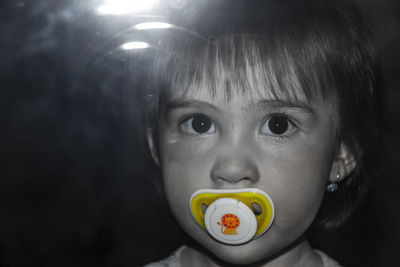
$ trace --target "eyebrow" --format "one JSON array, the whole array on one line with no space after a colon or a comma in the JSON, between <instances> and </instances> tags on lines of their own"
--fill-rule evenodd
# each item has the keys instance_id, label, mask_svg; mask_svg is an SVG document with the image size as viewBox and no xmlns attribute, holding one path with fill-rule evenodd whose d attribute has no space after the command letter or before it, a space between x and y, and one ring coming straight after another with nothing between
<instances>
[{"instance_id":1,"label":"eyebrow","mask_svg":"<svg viewBox=\"0 0 400 267\"><path fill-rule=\"evenodd\" d=\"M174 109L185 108L190 108L194 106L207 106L216 111L220 111L219 108L212 104L208 102L199 100L184 100L176 99L167 103L165 107L165 111L167 112Z\"/></svg>"},{"instance_id":2,"label":"eyebrow","mask_svg":"<svg viewBox=\"0 0 400 267\"><path fill-rule=\"evenodd\" d=\"M255 104L249 103L245 109L248 110L252 109L256 109L260 107L286 108L291 108L300 109L306 113L310 113L311 115L316 116L316 114L312 107L306 103L299 102L295 103L292 101L288 101L277 99L262 99ZM196 106L206 106L218 112L220 109L213 104L205 101L197 100L174 99L166 104L164 111L168 113L171 110L182 108L190 108Z\"/></svg>"},{"instance_id":3,"label":"eyebrow","mask_svg":"<svg viewBox=\"0 0 400 267\"><path fill-rule=\"evenodd\" d=\"M263 99L258 102L255 106L257 109L257 107L270 106L277 108L291 108L302 109L304 112L309 113L313 115L316 115L314 110L309 104L302 102L298 102L288 101L277 99Z\"/></svg>"}]
</instances>

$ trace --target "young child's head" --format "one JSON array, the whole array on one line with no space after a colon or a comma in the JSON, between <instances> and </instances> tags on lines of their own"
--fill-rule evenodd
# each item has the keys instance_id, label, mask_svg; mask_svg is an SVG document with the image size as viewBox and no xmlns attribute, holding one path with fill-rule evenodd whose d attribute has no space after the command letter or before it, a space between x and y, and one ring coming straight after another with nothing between
<instances>
[{"instance_id":1,"label":"young child's head","mask_svg":"<svg viewBox=\"0 0 400 267\"><path fill-rule=\"evenodd\" d=\"M372 40L362 18L353 6L347 6L338 1L281 1L226 1L212 1L211 6L197 7L196 13L187 12L192 22L184 25L187 30L172 29L163 44L167 51L155 60L148 88L151 99L148 115L148 138L151 154L161 170L166 197L172 212L185 231L195 240L223 261L234 263L251 263L282 253L303 236L313 222L331 227L345 220L366 190L374 168L373 160L375 151L374 140L379 137L374 70L374 58ZM270 196L275 206L275 218L269 230L259 237L241 245L228 245L215 240L193 220L189 206L190 196L199 189L235 189L258 188ZM325 192L329 184L338 186L337 192Z\"/></svg>"}]
</instances>

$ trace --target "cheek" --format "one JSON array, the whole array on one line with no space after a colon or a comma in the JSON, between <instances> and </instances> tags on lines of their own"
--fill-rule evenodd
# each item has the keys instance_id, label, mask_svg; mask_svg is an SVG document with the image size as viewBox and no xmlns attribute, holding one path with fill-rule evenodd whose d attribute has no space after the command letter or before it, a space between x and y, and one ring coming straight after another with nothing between
<instances>
[{"instance_id":1,"label":"cheek","mask_svg":"<svg viewBox=\"0 0 400 267\"><path fill-rule=\"evenodd\" d=\"M185 212L189 216L188 202L192 193L200 188L212 188L209 172L210 158L204 154L207 149L205 144L195 144L171 138L167 140L162 140L160 150L161 169L163 177L165 191L171 210L175 213L180 213Z\"/></svg>"},{"instance_id":2,"label":"cheek","mask_svg":"<svg viewBox=\"0 0 400 267\"><path fill-rule=\"evenodd\" d=\"M324 194L330 171L332 150L330 145L322 146L314 146L303 143L290 149L290 153L284 151L280 151L271 163L275 167L271 169L274 178L270 180L269 188L272 189L270 193L276 207L276 213L275 224L276 230L285 233L301 234L312 222L318 210Z\"/></svg>"},{"instance_id":3,"label":"cheek","mask_svg":"<svg viewBox=\"0 0 400 267\"><path fill-rule=\"evenodd\" d=\"M165 182L170 183L188 184L194 186L199 185L209 180L209 167L211 163L211 158L210 151L214 143L208 137L206 141L201 139L185 140L191 138L174 137L174 135L165 135L170 137L160 140L160 153L161 167L164 179Z\"/></svg>"}]
</instances>

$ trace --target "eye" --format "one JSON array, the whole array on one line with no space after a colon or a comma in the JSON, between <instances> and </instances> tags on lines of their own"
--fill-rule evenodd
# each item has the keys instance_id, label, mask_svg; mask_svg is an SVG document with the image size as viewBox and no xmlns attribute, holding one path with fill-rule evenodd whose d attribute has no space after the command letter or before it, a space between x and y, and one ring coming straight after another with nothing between
<instances>
[{"instance_id":1,"label":"eye","mask_svg":"<svg viewBox=\"0 0 400 267\"><path fill-rule=\"evenodd\" d=\"M213 121L207 116L203 114L196 114L182 122L181 124L181 128L187 133L195 135L202 134L210 134L215 132L215 126Z\"/></svg>"},{"instance_id":2,"label":"eye","mask_svg":"<svg viewBox=\"0 0 400 267\"><path fill-rule=\"evenodd\" d=\"M271 115L263 124L260 130L262 134L277 136L286 136L290 134L296 130L296 128L285 115Z\"/></svg>"}]
</instances>

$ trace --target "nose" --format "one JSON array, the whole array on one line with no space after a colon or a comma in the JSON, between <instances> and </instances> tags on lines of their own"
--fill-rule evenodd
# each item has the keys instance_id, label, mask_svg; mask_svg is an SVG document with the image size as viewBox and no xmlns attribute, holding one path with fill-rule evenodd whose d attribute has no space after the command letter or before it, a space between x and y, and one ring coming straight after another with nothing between
<instances>
[{"instance_id":1,"label":"nose","mask_svg":"<svg viewBox=\"0 0 400 267\"><path fill-rule=\"evenodd\" d=\"M214 182L219 183L225 183L240 186L248 186L258 181L259 177L259 172L256 163L254 162L249 154L237 151L235 152L226 151L226 153L221 153L217 158L211 172L211 178Z\"/></svg>"}]
</instances>

